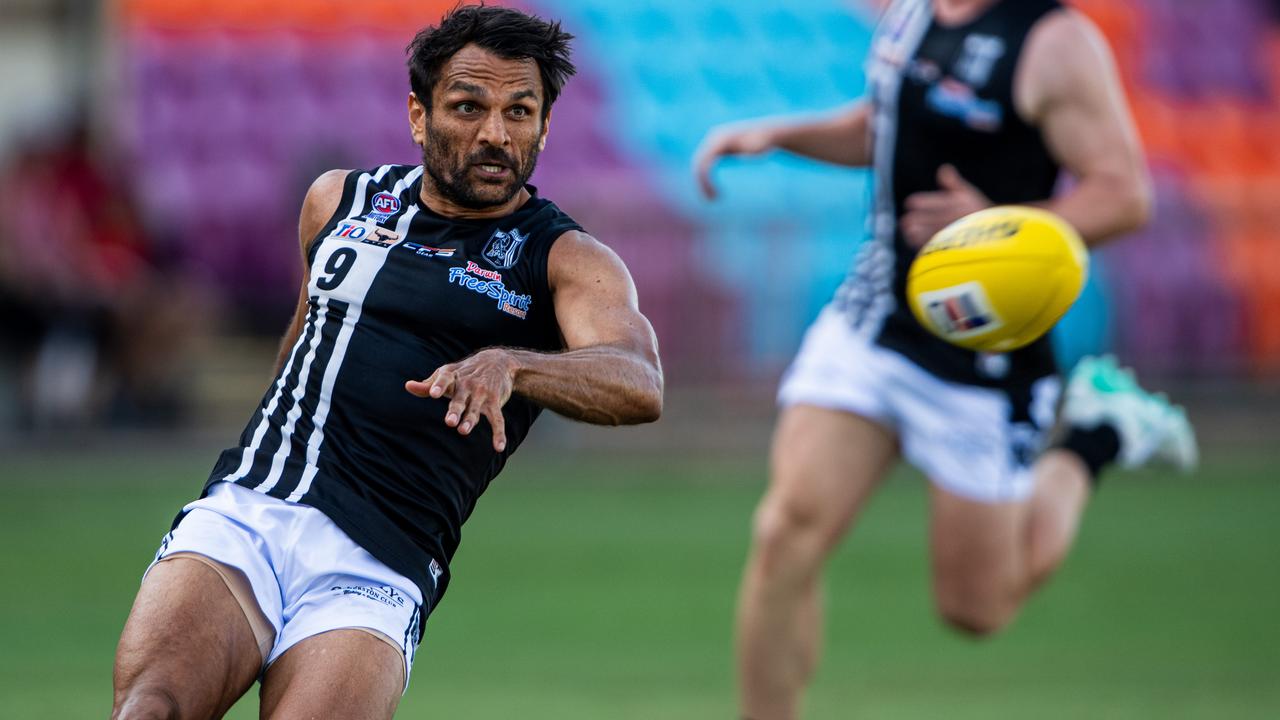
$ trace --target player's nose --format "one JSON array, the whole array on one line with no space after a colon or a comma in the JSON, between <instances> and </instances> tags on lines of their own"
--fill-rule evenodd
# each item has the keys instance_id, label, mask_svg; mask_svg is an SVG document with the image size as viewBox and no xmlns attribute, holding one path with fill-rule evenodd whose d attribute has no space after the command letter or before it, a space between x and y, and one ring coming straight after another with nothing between
<instances>
[{"instance_id":1,"label":"player's nose","mask_svg":"<svg viewBox=\"0 0 1280 720\"><path fill-rule=\"evenodd\" d=\"M503 114L499 110L488 114L481 125L478 139L482 144L504 146L510 143L510 138Z\"/></svg>"}]
</instances>

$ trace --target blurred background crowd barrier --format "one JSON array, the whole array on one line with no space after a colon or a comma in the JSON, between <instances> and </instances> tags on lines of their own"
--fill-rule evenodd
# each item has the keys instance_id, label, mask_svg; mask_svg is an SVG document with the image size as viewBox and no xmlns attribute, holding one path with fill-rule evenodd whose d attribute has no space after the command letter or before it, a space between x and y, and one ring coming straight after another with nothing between
<instances>
[{"instance_id":1,"label":"blurred background crowd barrier","mask_svg":"<svg viewBox=\"0 0 1280 720\"><path fill-rule=\"evenodd\" d=\"M324 169L420 161L407 133L403 48L416 29L436 21L455 0L113 0L5 0L0 5L0 343L0 425L44 429L99 424L172 424L226 415L240 422L265 383L275 343L292 310L300 274L295 222L309 182ZM864 240L870 175L779 156L725 163L718 174L724 197L713 205L700 200L688 171L691 154L708 127L731 120L826 110L859 97L864 87L862 67L880 2L829 0L785 4L771 0L538 0L511 4L561 21L575 35L578 70L553 112L551 138L532 182L625 258L639 285L642 308L657 327L671 387L758 382L764 398L809 322L840 281L855 245ZM1149 155L1159 197L1156 217L1144 231L1100 252L1087 293L1057 331L1063 360L1110 348L1141 370L1184 380L1266 381L1280 376L1280 3L1273 0L1074 0L1102 28L1113 48Z\"/></svg>"}]
</instances>

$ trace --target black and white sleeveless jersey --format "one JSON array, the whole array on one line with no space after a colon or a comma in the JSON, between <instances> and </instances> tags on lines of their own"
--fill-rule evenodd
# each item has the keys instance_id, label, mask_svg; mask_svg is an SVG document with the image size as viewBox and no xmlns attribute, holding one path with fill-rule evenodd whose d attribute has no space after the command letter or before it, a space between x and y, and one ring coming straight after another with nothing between
<instances>
[{"instance_id":1,"label":"black and white sleeveless jersey","mask_svg":"<svg viewBox=\"0 0 1280 720\"><path fill-rule=\"evenodd\" d=\"M550 202L535 195L512 215L496 219L464 220L441 217L420 202L422 167L387 165L371 171L353 171L347 176L340 205L309 249L308 316L296 344L242 434L239 446L222 452L205 488L223 480L321 510L355 541L394 570L416 581L427 599L440 597L448 581L447 565L460 540L460 529L483 491L525 437L541 408L523 397L513 396L504 408L508 442L504 453L493 452L491 427L484 420L466 437L443 423L448 400L418 398L405 391L405 381L425 378L440 366L494 345L549 351L562 348L547 278L548 253L559 235L582 228Z\"/></svg>"},{"instance_id":2,"label":"black and white sleeveless jersey","mask_svg":"<svg viewBox=\"0 0 1280 720\"><path fill-rule=\"evenodd\" d=\"M931 0L898 0L889 8L873 39L868 71L875 178L871 241L864 244L834 301L863 332L874 334L878 343L901 354L943 379L981 385L993 385L1032 380L1056 371L1047 337L1010 354L974 353L934 337L915 320L905 299L906 273L917 251L905 243L899 225L905 199L915 192L936 191L938 167L949 163L996 204L1017 204L1050 198L1060 171L1037 129L1018 116L1013 99L1014 79L1025 40L1039 19L1062 6L1057 0L999 0L972 21L959 26L943 26L934 19Z\"/></svg>"}]
</instances>

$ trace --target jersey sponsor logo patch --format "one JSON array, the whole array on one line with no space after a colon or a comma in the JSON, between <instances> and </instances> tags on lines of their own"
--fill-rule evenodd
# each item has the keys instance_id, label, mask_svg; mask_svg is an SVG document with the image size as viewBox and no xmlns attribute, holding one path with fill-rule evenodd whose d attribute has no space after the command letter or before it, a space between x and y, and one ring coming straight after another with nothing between
<instances>
[{"instance_id":1,"label":"jersey sponsor logo patch","mask_svg":"<svg viewBox=\"0 0 1280 720\"><path fill-rule=\"evenodd\" d=\"M520 319L526 319L532 299L530 295L513 293L507 289L501 280L484 280L478 277L468 274L467 269L462 267L450 267L449 272L449 281L479 294L488 296L496 301L497 309Z\"/></svg>"},{"instance_id":2,"label":"jersey sponsor logo patch","mask_svg":"<svg viewBox=\"0 0 1280 720\"><path fill-rule=\"evenodd\" d=\"M399 608L405 606L406 598L391 586L333 586L330 591L339 594L359 597L383 604L387 606Z\"/></svg>"},{"instance_id":3,"label":"jersey sponsor logo patch","mask_svg":"<svg viewBox=\"0 0 1280 720\"><path fill-rule=\"evenodd\" d=\"M952 78L947 78L932 86L926 94L926 103L931 109L940 114L960 121L972 129L987 132L995 132L1001 128L1003 117L1003 111L998 101L979 98L971 87Z\"/></svg>"},{"instance_id":4,"label":"jersey sponsor logo patch","mask_svg":"<svg viewBox=\"0 0 1280 720\"><path fill-rule=\"evenodd\" d=\"M482 267L472 261L468 261L466 267L466 271L488 280L499 281L503 280L502 274L494 270L489 270Z\"/></svg>"},{"instance_id":5,"label":"jersey sponsor logo patch","mask_svg":"<svg viewBox=\"0 0 1280 720\"><path fill-rule=\"evenodd\" d=\"M517 228L507 231L499 229L495 231L483 249L482 258L498 269L509 269L515 264L519 257L521 251L529 236L525 234L521 234Z\"/></svg>"},{"instance_id":6,"label":"jersey sponsor logo patch","mask_svg":"<svg viewBox=\"0 0 1280 720\"><path fill-rule=\"evenodd\" d=\"M354 220L348 219L340 222L329 237L337 239L363 243L383 247L389 247L397 243L401 237L398 233L379 226L375 223L362 220Z\"/></svg>"},{"instance_id":7,"label":"jersey sponsor logo patch","mask_svg":"<svg viewBox=\"0 0 1280 720\"><path fill-rule=\"evenodd\" d=\"M452 248L439 248L423 245L419 243L409 242L405 242L401 247L414 251L418 255L423 257L440 258L448 258L453 256L456 250Z\"/></svg>"},{"instance_id":8,"label":"jersey sponsor logo patch","mask_svg":"<svg viewBox=\"0 0 1280 720\"><path fill-rule=\"evenodd\" d=\"M988 332L1001 326L1002 322L992 307L980 284L976 282L967 282L959 285L921 294L920 299L934 327L950 339L961 339L980 333Z\"/></svg>"}]
</instances>

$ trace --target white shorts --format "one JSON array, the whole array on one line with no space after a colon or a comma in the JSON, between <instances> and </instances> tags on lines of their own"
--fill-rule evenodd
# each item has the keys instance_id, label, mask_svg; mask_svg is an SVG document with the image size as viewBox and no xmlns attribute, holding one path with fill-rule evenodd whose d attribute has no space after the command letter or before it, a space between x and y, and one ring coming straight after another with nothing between
<instances>
[{"instance_id":1,"label":"white shorts","mask_svg":"<svg viewBox=\"0 0 1280 720\"><path fill-rule=\"evenodd\" d=\"M278 499L232 483L220 482L211 487L206 497L186 505L180 523L164 538L152 566L174 553L196 553L241 571L247 577L257 604L275 631L275 639L264 659L263 670L301 640L329 631L349 628L371 630L398 646L404 658L406 687L420 633L423 613L421 593L414 582L386 566L354 542L323 513L311 507Z\"/></svg>"},{"instance_id":2,"label":"white shorts","mask_svg":"<svg viewBox=\"0 0 1280 720\"><path fill-rule=\"evenodd\" d=\"M1053 420L1061 382L1055 375L1039 379L1023 392L1010 392L1008 388L989 388L945 381L854 329L841 312L827 307L807 332L800 351L783 379L778 397L781 406L804 404L851 412L885 425L897 433L904 457L944 490L972 500L990 503L1025 500L1033 489L1032 464L1042 447Z\"/></svg>"}]
</instances>

